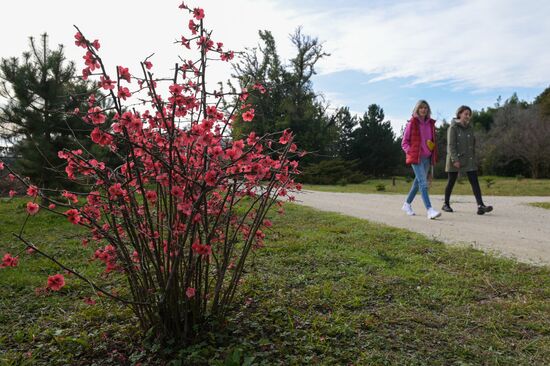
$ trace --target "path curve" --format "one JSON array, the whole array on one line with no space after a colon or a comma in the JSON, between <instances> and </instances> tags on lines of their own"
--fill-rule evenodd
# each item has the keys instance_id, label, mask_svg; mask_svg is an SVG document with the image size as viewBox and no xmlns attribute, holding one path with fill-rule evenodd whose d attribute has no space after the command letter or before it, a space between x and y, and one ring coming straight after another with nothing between
<instances>
[{"instance_id":1,"label":"path curve","mask_svg":"<svg viewBox=\"0 0 550 366\"><path fill-rule=\"evenodd\" d=\"M550 202L550 197L516 197L488 196L484 197L485 204L495 206L494 212L481 216L476 214L476 204L473 196L452 196L451 204L455 212L451 213L443 212L441 217L435 220L428 220L419 194L412 205L417 216L407 216L401 209L405 195L320 192L316 191L303 191L296 195L297 203L312 207L320 210L336 212L417 232L446 243L471 245L476 248L529 263L550 265L550 210L529 206L528 202ZM439 209L443 202L443 196L431 195L433 207Z\"/></svg>"}]
</instances>

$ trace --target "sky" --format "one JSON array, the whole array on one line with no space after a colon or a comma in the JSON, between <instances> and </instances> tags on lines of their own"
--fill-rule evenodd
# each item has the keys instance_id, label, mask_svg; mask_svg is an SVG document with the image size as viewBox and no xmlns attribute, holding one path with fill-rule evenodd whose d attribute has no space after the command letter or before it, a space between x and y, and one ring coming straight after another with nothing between
<instances>
[{"instance_id":1,"label":"sky","mask_svg":"<svg viewBox=\"0 0 550 366\"><path fill-rule=\"evenodd\" d=\"M477 109L493 106L499 96L506 99L516 92L521 99L531 101L550 84L550 0L330 0L231 0L186 0L189 7L204 7L206 24L214 30L213 39L224 43L226 48L236 50L258 46L258 30L271 30L276 40L278 50L284 61L293 58L294 52L289 36L298 26L303 26L303 33L319 39L330 56L320 61L313 82L314 88L333 109L347 105L353 113L362 114L372 102L381 105L398 136L417 99L427 99L437 120L450 119L458 106L465 104ZM82 65L82 50L74 45L75 24L89 39L100 39L101 54L111 71L119 64L137 71L140 60L154 53L152 60L156 76L169 76L178 56L185 57L185 49L173 42L187 32L188 17L177 7L182 1L104 0L87 1L63 0L50 1L28 0L4 2L2 6L4 16L0 26L0 58L19 56L28 48L28 37L48 32L50 48L63 43L67 58L76 61L79 70ZM212 69L214 79L226 80L230 72L229 66Z\"/></svg>"}]
</instances>

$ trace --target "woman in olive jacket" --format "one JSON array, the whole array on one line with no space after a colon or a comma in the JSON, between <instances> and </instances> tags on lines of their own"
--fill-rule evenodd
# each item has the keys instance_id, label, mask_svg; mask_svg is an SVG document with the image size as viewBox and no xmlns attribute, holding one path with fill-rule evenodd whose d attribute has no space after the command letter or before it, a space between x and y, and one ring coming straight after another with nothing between
<instances>
[{"instance_id":1,"label":"woman in olive jacket","mask_svg":"<svg viewBox=\"0 0 550 366\"><path fill-rule=\"evenodd\" d=\"M482 215L493 210L492 206L485 206L483 202L477 172L477 164L475 152L475 138L473 129L470 123L472 111L469 106L462 106L457 109L456 117L452 122L447 134L447 154L445 171L448 172L448 182L445 191L445 202L441 210L448 212L454 212L450 205L450 197L459 172L467 174L471 186L478 205L477 214Z\"/></svg>"}]
</instances>

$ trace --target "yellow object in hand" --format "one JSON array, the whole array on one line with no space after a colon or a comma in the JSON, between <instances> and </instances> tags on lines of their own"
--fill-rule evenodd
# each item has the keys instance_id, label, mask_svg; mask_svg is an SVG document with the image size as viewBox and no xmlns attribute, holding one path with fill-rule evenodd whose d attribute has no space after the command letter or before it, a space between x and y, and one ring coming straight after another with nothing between
<instances>
[{"instance_id":1,"label":"yellow object in hand","mask_svg":"<svg viewBox=\"0 0 550 366\"><path fill-rule=\"evenodd\" d=\"M427 140L426 143L429 150L432 151L434 150L435 146L434 142L430 140Z\"/></svg>"}]
</instances>

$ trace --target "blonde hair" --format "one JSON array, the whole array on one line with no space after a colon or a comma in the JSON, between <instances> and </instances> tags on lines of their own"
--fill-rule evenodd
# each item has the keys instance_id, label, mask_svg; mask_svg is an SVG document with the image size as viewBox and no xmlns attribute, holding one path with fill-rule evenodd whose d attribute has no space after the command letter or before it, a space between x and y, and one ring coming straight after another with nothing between
<instances>
[{"instance_id":1,"label":"blonde hair","mask_svg":"<svg viewBox=\"0 0 550 366\"><path fill-rule=\"evenodd\" d=\"M431 109L427 101L425 100L419 100L414 107L412 115L415 117L418 117L418 111L420 107L424 105L428 108L428 112L426 118L431 118Z\"/></svg>"}]
</instances>

